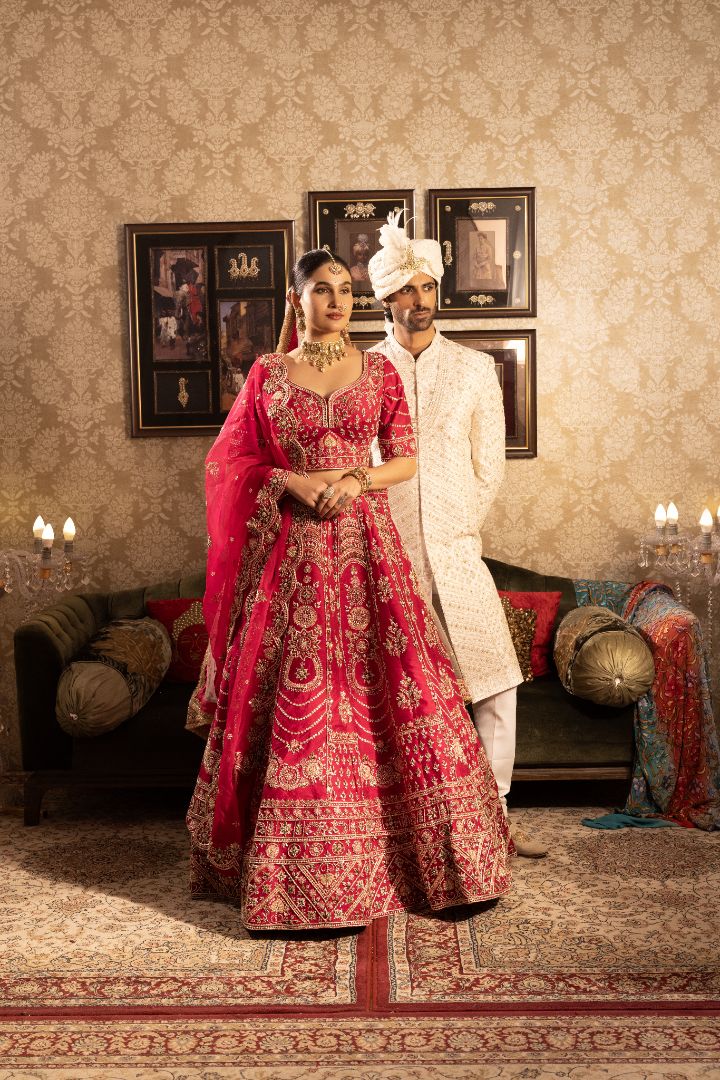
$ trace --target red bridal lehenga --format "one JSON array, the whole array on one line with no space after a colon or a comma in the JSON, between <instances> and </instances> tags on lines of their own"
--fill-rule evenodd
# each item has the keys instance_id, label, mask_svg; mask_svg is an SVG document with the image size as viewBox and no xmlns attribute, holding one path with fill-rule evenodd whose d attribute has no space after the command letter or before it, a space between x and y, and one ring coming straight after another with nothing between
<instances>
[{"instance_id":1,"label":"red bridal lehenga","mask_svg":"<svg viewBox=\"0 0 720 1080\"><path fill-rule=\"evenodd\" d=\"M415 442L399 375L383 354L367 352L359 380L325 397L292 383L279 354L259 358L206 462L209 540L205 617L211 641L205 667L190 707L189 727L211 723L207 747L187 817L192 841L192 892L236 898L247 929L308 929L357 926L394 911L436 909L498 897L510 888L508 832L492 773L464 705L462 692L390 515L385 491L360 496L333 521L323 521L284 493L287 473L367 466L372 442L377 435L383 458L415 455Z\"/></svg>"}]
</instances>

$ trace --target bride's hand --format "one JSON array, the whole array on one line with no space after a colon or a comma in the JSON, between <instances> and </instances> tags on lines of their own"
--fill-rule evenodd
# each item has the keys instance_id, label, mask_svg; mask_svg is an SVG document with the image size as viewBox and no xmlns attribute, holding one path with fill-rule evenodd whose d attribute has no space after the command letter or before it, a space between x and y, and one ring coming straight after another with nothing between
<instances>
[{"instance_id":1,"label":"bride's hand","mask_svg":"<svg viewBox=\"0 0 720 1080\"><path fill-rule=\"evenodd\" d=\"M286 485L286 491L300 503L316 510L321 504L321 497L327 488L327 483L318 477L301 475L296 473L290 473Z\"/></svg>"},{"instance_id":2,"label":"bride's hand","mask_svg":"<svg viewBox=\"0 0 720 1080\"><path fill-rule=\"evenodd\" d=\"M361 488L360 482L354 476L346 476L330 485L333 491L332 497L322 500L317 509L320 517L324 520L330 520L334 518L341 512L347 509L355 498L360 494Z\"/></svg>"}]
</instances>

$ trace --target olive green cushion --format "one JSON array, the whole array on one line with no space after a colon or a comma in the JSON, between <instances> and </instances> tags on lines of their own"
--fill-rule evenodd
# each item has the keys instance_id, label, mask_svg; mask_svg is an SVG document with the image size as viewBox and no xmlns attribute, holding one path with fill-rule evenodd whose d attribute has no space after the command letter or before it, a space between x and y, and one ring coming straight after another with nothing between
<instances>
[{"instance_id":1,"label":"olive green cushion","mask_svg":"<svg viewBox=\"0 0 720 1080\"><path fill-rule=\"evenodd\" d=\"M59 724L69 735L86 737L100 735L112 730L139 711L158 687L169 667L172 651L169 636L161 623L149 618L135 619L130 618L112 621L92 640L78 658L64 670L59 680L56 699L56 716Z\"/></svg>"},{"instance_id":2,"label":"olive green cushion","mask_svg":"<svg viewBox=\"0 0 720 1080\"><path fill-rule=\"evenodd\" d=\"M568 692L578 697L608 706L623 707L637 700L651 689L655 675L654 663L650 649L638 631L628 625L616 614L601 606L586 605L569 612L561 622L556 635L554 651L555 663L563 685Z\"/></svg>"}]
</instances>

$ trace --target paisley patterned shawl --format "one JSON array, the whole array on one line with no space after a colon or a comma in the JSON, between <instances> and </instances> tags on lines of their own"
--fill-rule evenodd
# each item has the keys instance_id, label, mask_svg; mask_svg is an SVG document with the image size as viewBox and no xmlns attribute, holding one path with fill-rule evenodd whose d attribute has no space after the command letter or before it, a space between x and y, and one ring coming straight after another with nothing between
<instances>
[{"instance_id":1,"label":"paisley patterned shawl","mask_svg":"<svg viewBox=\"0 0 720 1080\"><path fill-rule=\"evenodd\" d=\"M253 365L247 380L206 460L206 489L208 548L206 590L203 602L203 612L209 636L209 646L200 682L191 702L188 726L197 729L206 728L213 714L228 648L243 611L243 654L249 665L259 653L268 616L268 599L276 586L281 541L287 534L291 517L287 505L279 505L289 470L304 471L303 450L292 440L284 409L282 378L285 366L274 357L262 357Z\"/></svg>"},{"instance_id":2,"label":"paisley patterned shawl","mask_svg":"<svg viewBox=\"0 0 720 1080\"><path fill-rule=\"evenodd\" d=\"M613 582L575 581L574 585L579 605L590 603L604 605L619 614L639 630L650 646L655 660L656 674L652 690L637 702L635 710L635 737L636 755L631 787L624 812L641 817L661 816L682 825L708 830L720 829L720 752L712 708L707 656L698 619L678 603L667 586L646 580L633 587Z\"/></svg>"}]
</instances>

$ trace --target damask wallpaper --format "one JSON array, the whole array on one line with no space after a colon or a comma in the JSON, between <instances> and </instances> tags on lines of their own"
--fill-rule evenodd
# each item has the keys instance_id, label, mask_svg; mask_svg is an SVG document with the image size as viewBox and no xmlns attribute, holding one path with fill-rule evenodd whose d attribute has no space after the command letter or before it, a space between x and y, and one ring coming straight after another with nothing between
<instances>
[{"instance_id":1,"label":"damask wallpaper","mask_svg":"<svg viewBox=\"0 0 720 1080\"><path fill-rule=\"evenodd\" d=\"M696 522L702 507L720 502L718 414L720 119L720 8L715 0L455 0L420 9L392 0L307 0L293 7L282 0L2 0L0 151L4 176L0 205L4 284L0 366L2 429L1 547L25 544L36 513L59 525L70 512L78 525L78 545L95 557L94 585L118 588L182 573L202 565L204 544L202 466L209 439L131 439L122 232L123 222L295 218L301 246L306 237L305 196L309 189L414 187L418 193L418 232L424 230L424 191L434 186L536 186L538 212L538 318L520 323L538 328L538 459L513 461L484 533L487 553L541 570L584 576L636 577L635 536L650 520L656 502L676 499L682 520ZM12 629L23 613L14 596L0 596L2 710L6 763L18 762L10 653Z\"/></svg>"}]
</instances>

